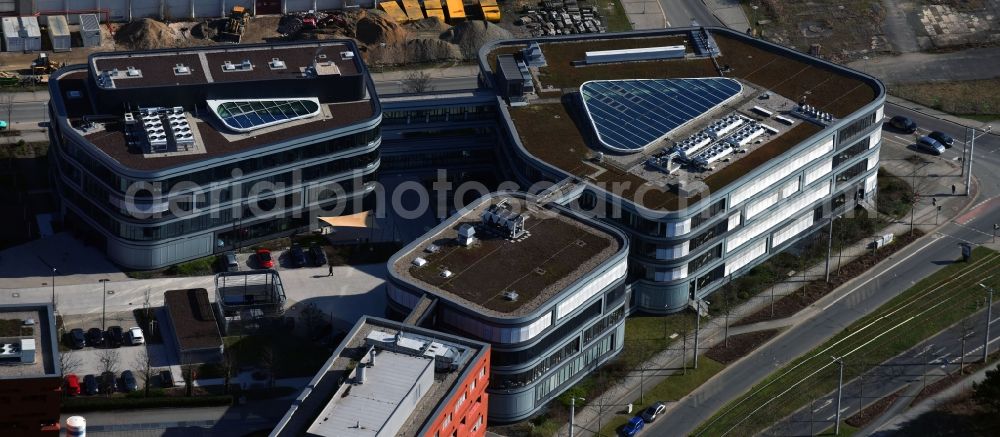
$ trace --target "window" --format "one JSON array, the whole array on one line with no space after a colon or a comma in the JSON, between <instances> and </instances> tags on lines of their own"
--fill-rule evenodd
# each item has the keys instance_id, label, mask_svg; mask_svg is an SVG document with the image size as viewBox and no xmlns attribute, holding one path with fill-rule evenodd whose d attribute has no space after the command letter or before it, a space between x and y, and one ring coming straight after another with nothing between
<instances>
[{"instance_id":1,"label":"window","mask_svg":"<svg viewBox=\"0 0 1000 437\"><path fill-rule=\"evenodd\" d=\"M869 149L870 137L865 137L864 139L854 144L847 148L838 151L834 156L833 163L833 167L839 167L842 163L855 157L861 154Z\"/></svg>"},{"instance_id":2,"label":"window","mask_svg":"<svg viewBox=\"0 0 1000 437\"><path fill-rule=\"evenodd\" d=\"M486 370L484 366L480 371L479 378L482 378L486 376Z\"/></svg>"},{"instance_id":3,"label":"window","mask_svg":"<svg viewBox=\"0 0 1000 437\"><path fill-rule=\"evenodd\" d=\"M469 390L469 391L473 391L475 390L477 385L476 380L474 380L470 383Z\"/></svg>"},{"instance_id":4,"label":"window","mask_svg":"<svg viewBox=\"0 0 1000 437\"><path fill-rule=\"evenodd\" d=\"M845 144L856 136L870 127L875 123L876 112L873 112L853 122L839 131L837 137L838 149L841 144Z\"/></svg>"},{"instance_id":5,"label":"window","mask_svg":"<svg viewBox=\"0 0 1000 437\"><path fill-rule=\"evenodd\" d=\"M206 100L207 105L225 126L237 132L246 132L286 122L316 116L320 111L319 100L314 98L306 99L274 100L265 100L243 99L222 101L218 100Z\"/></svg>"}]
</instances>

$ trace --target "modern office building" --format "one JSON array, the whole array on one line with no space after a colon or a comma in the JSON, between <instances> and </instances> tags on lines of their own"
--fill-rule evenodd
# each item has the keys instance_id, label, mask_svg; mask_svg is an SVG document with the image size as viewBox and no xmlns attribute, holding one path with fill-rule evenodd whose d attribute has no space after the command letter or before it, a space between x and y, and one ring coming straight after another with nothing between
<instances>
[{"instance_id":1,"label":"modern office building","mask_svg":"<svg viewBox=\"0 0 1000 437\"><path fill-rule=\"evenodd\" d=\"M20 305L0 305L0 323L4 331L0 336L0 406L0 436L58 436L60 432L60 412L62 396L62 376L53 308L50 304L24 304Z\"/></svg>"},{"instance_id":2,"label":"modern office building","mask_svg":"<svg viewBox=\"0 0 1000 437\"><path fill-rule=\"evenodd\" d=\"M133 270L157 268L320 226L314 211L323 210L324 217L367 210L379 161L381 109L373 85L352 41L330 41L273 45L216 46L155 51L98 53L90 56L86 65L69 66L53 74L50 84L51 153L59 195L62 223L105 249L113 261Z\"/></svg>"},{"instance_id":3,"label":"modern office building","mask_svg":"<svg viewBox=\"0 0 1000 437\"><path fill-rule=\"evenodd\" d=\"M885 89L877 79L805 54L725 29L681 28L614 35L578 35L532 40L511 40L492 43L479 52L482 80L498 90L498 145L513 177L525 186L542 180L557 183L566 195L554 200L616 225L630 236L629 283L634 309L657 314L678 311L771 256L782 251L857 204L870 208L876 188Z\"/></svg>"},{"instance_id":4,"label":"modern office building","mask_svg":"<svg viewBox=\"0 0 1000 437\"><path fill-rule=\"evenodd\" d=\"M400 250L388 262L389 281L387 287L389 308L400 315L419 311L418 321L435 329L490 343L492 347L489 418L495 422L512 422L528 418L593 369L617 354L623 346L624 323L628 302L625 280L627 268L628 241L623 232L552 203L519 193L505 192L484 196Z\"/></svg>"},{"instance_id":5,"label":"modern office building","mask_svg":"<svg viewBox=\"0 0 1000 437\"><path fill-rule=\"evenodd\" d=\"M380 318L363 317L357 323L271 433L272 437L295 436L400 436L404 437L485 436L489 396L485 391L490 371L490 348L488 344Z\"/></svg>"}]
</instances>

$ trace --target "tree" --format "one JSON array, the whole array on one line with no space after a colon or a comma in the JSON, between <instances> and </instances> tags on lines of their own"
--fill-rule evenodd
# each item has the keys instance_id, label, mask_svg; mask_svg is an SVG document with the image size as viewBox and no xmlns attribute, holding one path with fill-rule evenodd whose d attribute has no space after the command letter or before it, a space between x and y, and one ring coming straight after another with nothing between
<instances>
[{"instance_id":1,"label":"tree","mask_svg":"<svg viewBox=\"0 0 1000 437\"><path fill-rule=\"evenodd\" d=\"M1000 364L992 370L988 370L985 374L985 380L973 384L973 399L977 404L995 414L1000 412Z\"/></svg>"},{"instance_id":2,"label":"tree","mask_svg":"<svg viewBox=\"0 0 1000 437\"><path fill-rule=\"evenodd\" d=\"M66 375L76 373L82 365L82 360L75 352L67 351L67 352L59 354L60 367L63 375Z\"/></svg>"},{"instance_id":3,"label":"tree","mask_svg":"<svg viewBox=\"0 0 1000 437\"><path fill-rule=\"evenodd\" d=\"M136 372L143 385L144 392L144 396L149 397L150 383L155 370L152 364L152 361L147 349L144 346L137 354L133 363L133 366L136 370Z\"/></svg>"},{"instance_id":4,"label":"tree","mask_svg":"<svg viewBox=\"0 0 1000 437\"><path fill-rule=\"evenodd\" d=\"M306 329L308 338L313 339L317 338L316 334L326 321L327 317L325 313L314 303L310 302L302 309L299 315L302 324Z\"/></svg>"},{"instance_id":5,"label":"tree","mask_svg":"<svg viewBox=\"0 0 1000 437\"><path fill-rule=\"evenodd\" d=\"M231 378L238 368L238 356L237 351L231 347L225 349L223 353L220 365L223 372L224 384L224 390L227 395L230 391Z\"/></svg>"},{"instance_id":6,"label":"tree","mask_svg":"<svg viewBox=\"0 0 1000 437\"><path fill-rule=\"evenodd\" d=\"M277 358L274 353L274 349L272 345L268 344L263 347L261 352L260 361L261 366L266 370L268 381L268 388L274 388L275 372L277 362Z\"/></svg>"},{"instance_id":7,"label":"tree","mask_svg":"<svg viewBox=\"0 0 1000 437\"><path fill-rule=\"evenodd\" d=\"M98 353L99 367L101 374L101 379L100 383L110 385L110 382L104 380L104 375L108 373L113 374L111 375L117 374L120 363L120 355L117 349L103 349ZM111 390L106 390L106 393L110 398Z\"/></svg>"},{"instance_id":8,"label":"tree","mask_svg":"<svg viewBox=\"0 0 1000 437\"><path fill-rule=\"evenodd\" d=\"M429 74L423 71L410 71L402 81L401 86L403 93L420 93L432 91L434 90L431 77Z\"/></svg>"},{"instance_id":9,"label":"tree","mask_svg":"<svg viewBox=\"0 0 1000 437\"><path fill-rule=\"evenodd\" d=\"M185 392L186 396L191 397L193 394L193 384L194 380L197 376L196 365L187 364L182 366L182 376L184 380L185 384Z\"/></svg>"}]
</instances>

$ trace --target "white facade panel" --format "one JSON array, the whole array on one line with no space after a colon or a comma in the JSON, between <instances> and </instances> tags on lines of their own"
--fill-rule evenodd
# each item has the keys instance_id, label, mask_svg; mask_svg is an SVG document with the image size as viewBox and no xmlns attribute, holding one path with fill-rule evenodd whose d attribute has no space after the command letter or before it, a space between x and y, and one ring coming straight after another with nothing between
<instances>
[{"instance_id":1,"label":"white facade panel","mask_svg":"<svg viewBox=\"0 0 1000 437\"><path fill-rule=\"evenodd\" d=\"M624 260L606 271L597 278L582 287L557 305L556 310L556 320L558 320L574 311L595 295L603 291L608 285L625 276L627 269L627 262Z\"/></svg>"},{"instance_id":2,"label":"white facade panel","mask_svg":"<svg viewBox=\"0 0 1000 437\"><path fill-rule=\"evenodd\" d=\"M762 239L739 252L738 254L728 257L725 266L725 275L729 275L743 267L766 253L767 240Z\"/></svg>"},{"instance_id":3,"label":"white facade panel","mask_svg":"<svg viewBox=\"0 0 1000 437\"><path fill-rule=\"evenodd\" d=\"M879 156L880 155L876 154L871 156L868 159L867 166L867 170L871 170L877 167L879 162Z\"/></svg>"},{"instance_id":4,"label":"white facade panel","mask_svg":"<svg viewBox=\"0 0 1000 437\"><path fill-rule=\"evenodd\" d=\"M775 247L787 241L810 227L814 222L812 212L807 212L794 222L775 232L772 238L772 247Z\"/></svg>"},{"instance_id":5,"label":"white facade panel","mask_svg":"<svg viewBox=\"0 0 1000 437\"><path fill-rule=\"evenodd\" d=\"M806 166L817 159L833 150L834 144L832 135L821 143L810 148L791 159L786 163L755 179L734 190L730 196L730 208L769 188L782 179L796 171Z\"/></svg>"},{"instance_id":6,"label":"white facade panel","mask_svg":"<svg viewBox=\"0 0 1000 437\"><path fill-rule=\"evenodd\" d=\"M762 234L767 232L779 223L791 217L814 202L826 196L830 193L830 183L825 183L806 192L786 203L780 206L771 214L755 221L729 237L726 242L726 252L728 253L736 249L745 243Z\"/></svg>"},{"instance_id":7,"label":"white facade panel","mask_svg":"<svg viewBox=\"0 0 1000 437\"><path fill-rule=\"evenodd\" d=\"M880 106L876 111L875 122L876 124L881 122L884 117L884 106Z\"/></svg>"},{"instance_id":8,"label":"white facade panel","mask_svg":"<svg viewBox=\"0 0 1000 437\"><path fill-rule=\"evenodd\" d=\"M827 158L824 162L806 171L804 177L804 185L808 185L813 182L828 174L832 171L833 163L832 158Z\"/></svg>"},{"instance_id":9,"label":"white facade panel","mask_svg":"<svg viewBox=\"0 0 1000 437\"><path fill-rule=\"evenodd\" d=\"M449 308L442 310L442 317L445 322L470 333L475 333L484 341L507 344L517 343L527 341L541 334L552 322L552 316L551 312L546 313L527 326L505 327L489 324Z\"/></svg>"},{"instance_id":10,"label":"white facade panel","mask_svg":"<svg viewBox=\"0 0 1000 437\"><path fill-rule=\"evenodd\" d=\"M654 274L654 281L661 282L666 282L686 278L688 274L687 263L685 265L671 269L657 269Z\"/></svg>"},{"instance_id":11,"label":"white facade panel","mask_svg":"<svg viewBox=\"0 0 1000 437\"><path fill-rule=\"evenodd\" d=\"M659 260L667 260L679 258L688 254L689 252L689 245L688 241L685 241L680 244L670 247L658 247L656 250L655 258Z\"/></svg>"},{"instance_id":12,"label":"white facade panel","mask_svg":"<svg viewBox=\"0 0 1000 437\"><path fill-rule=\"evenodd\" d=\"M674 237L686 234L691 230L691 219L686 219L678 222L668 222L666 225L666 237Z\"/></svg>"},{"instance_id":13,"label":"white facade panel","mask_svg":"<svg viewBox=\"0 0 1000 437\"><path fill-rule=\"evenodd\" d=\"M799 179L794 179L789 181L786 185L782 187L781 192L782 198L787 198L791 196L799 190Z\"/></svg>"},{"instance_id":14,"label":"white facade panel","mask_svg":"<svg viewBox=\"0 0 1000 437\"><path fill-rule=\"evenodd\" d=\"M871 193L876 189L877 185L877 173L871 175L866 179L865 184L865 193Z\"/></svg>"},{"instance_id":15,"label":"white facade panel","mask_svg":"<svg viewBox=\"0 0 1000 437\"><path fill-rule=\"evenodd\" d=\"M727 229L734 229L740 225L742 221L741 213L737 213L729 217L728 221L728 225Z\"/></svg>"},{"instance_id":16,"label":"white facade panel","mask_svg":"<svg viewBox=\"0 0 1000 437\"><path fill-rule=\"evenodd\" d=\"M883 130L879 129L873 132L870 137L869 148L870 149L871 149L877 146L881 139L882 131Z\"/></svg>"},{"instance_id":17,"label":"white facade panel","mask_svg":"<svg viewBox=\"0 0 1000 437\"><path fill-rule=\"evenodd\" d=\"M748 220L765 211L778 202L780 195L779 191L775 191L765 196L748 202L746 209L746 216Z\"/></svg>"}]
</instances>

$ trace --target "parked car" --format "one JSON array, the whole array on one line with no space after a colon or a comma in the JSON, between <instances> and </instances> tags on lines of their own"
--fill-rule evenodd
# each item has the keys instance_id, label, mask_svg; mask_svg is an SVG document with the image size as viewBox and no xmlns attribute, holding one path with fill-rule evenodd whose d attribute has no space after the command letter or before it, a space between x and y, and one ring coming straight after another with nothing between
<instances>
[{"instance_id":1,"label":"parked car","mask_svg":"<svg viewBox=\"0 0 1000 437\"><path fill-rule=\"evenodd\" d=\"M315 266L322 266L327 264L328 260L325 252L321 246L314 244L309 247L309 252L313 260Z\"/></svg>"},{"instance_id":2,"label":"parked car","mask_svg":"<svg viewBox=\"0 0 1000 437\"><path fill-rule=\"evenodd\" d=\"M142 331L139 327L130 327L127 333L127 340L130 345L139 345L144 343L144 337Z\"/></svg>"},{"instance_id":3,"label":"parked car","mask_svg":"<svg viewBox=\"0 0 1000 437\"><path fill-rule=\"evenodd\" d=\"M83 384L83 390L86 395L95 395L99 393L99 389L97 379L95 375L89 374L84 377Z\"/></svg>"},{"instance_id":4,"label":"parked car","mask_svg":"<svg viewBox=\"0 0 1000 437\"><path fill-rule=\"evenodd\" d=\"M927 135L942 144L946 148L952 148L954 144L954 138L947 134L943 132L939 131L934 131Z\"/></svg>"},{"instance_id":5,"label":"parked car","mask_svg":"<svg viewBox=\"0 0 1000 437\"><path fill-rule=\"evenodd\" d=\"M121 373L122 391L127 392L132 392L138 390L138 387L136 379L133 374L130 370L126 370Z\"/></svg>"},{"instance_id":6,"label":"parked car","mask_svg":"<svg viewBox=\"0 0 1000 437\"><path fill-rule=\"evenodd\" d=\"M101 329L97 328L92 328L87 331L86 336L86 342L88 346L95 347L100 347L104 345L104 333Z\"/></svg>"},{"instance_id":7,"label":"parked car","mask_svg":"<svg viewBox=\"0 0 1000 437\"><path fill-rule=\"evenodd\" d=\"M940 143L934 139L929 136L923 136L917 141L916 146L918 150L935 155L940 155L945 152L945 147Z\"/></svg>"},{"instance_id":8,"label":"parked car","mask_svg":"<svg viewBox=\"0 0 1000 437\"><path fill-rule=\"evenodd\" d=\"M174 387L174 383L171 371L167 370L162 370L159 375L161 384L161 387L166 388L170 388Z\"/></svg>"},{"instance_id":9,"label":"parked car","mask_svg":"<svg viewBox=\"0 0 1000 437\"><path fill-rule=\"evenodd\" d=\"M257 263L259 268L268 269L274 267L274 263L271 254L269 250L264 248L259 248L255 254Z\"/></svg>"},{"instance_id":10,"label":"parked car","mask_svg":"<svg viewBox=\"0 0 1000 437\"><path fill-rule=\"evenodd\" d=\"M85 347L87 343L85 334L83 330L79 328L74 328L67 334L71 349L81 349Z\"/></svg>"},{"instance_id":11,"label":"parked car","mask_svg":"<svg viewBox=\"0 0 1000 437\"><path fill-rule=\"evenodd\" d=\"M100 392L104 394L108 394L115 393L118 389L117 380L115 374L112 372L103 372L101 376L99 383L100 383Z\"/></svg>"},{"instance_id":12,"label":"parked car","mask_svg":"<svg viewBox=\"0 0 1000 437\"><path fill-rule=\"evenodd\" d=\"M65 379L66 387L66 392L68 396L78 396L81 392L81 388L80 383L78 377L74 374L68 374Z\"/></svg>"},{"instance_id":13,"label":"parked car","mask_svg":"<svg viewBox=\"0 0 1000 437\"><path fill-rule=\"evenodd\" d=\"M226 272L238 272L240 269L240 267L235 253L231 251L227 251L219 257L220 269Z\"/></svg>"},{"instance_id":14,"label":"parked car","mask_svg":"<svg viewBox=\"0 0 1000 437\"><path fill-rule=\"evenodd\" d=\"M301 246L296 244L292 246L288 253L289 253L289 257L294 267L303 267L308 264L306 256L304 251Z\"/></svg>"},{"instance_id":15,"label":"parked car","mask_svg":"<svg viewBox=\"0 0 1000 437\"><path fill-rule=\"evenodd\" d=\"M109 326L106 332L104 340L107 347L113 348L117 348L122 346L124 342L124 332L121 326Z\"/></svg>"},{"instance_id":16,"label":"parked car","mask_svg":"<svg viewBox=\"0 0 1000 437\"><path fill-rule=\"evenodd\" d=\"M636 435L644 428L645 422L641 416L635 416L630 419L623 428L622 432L623 436L628 437L632 437Z\"/></svg>"},{"instance_id":17,"label":"parked car","mask_svg":"<svg viewBox=\"0 0 1000 437\"><path fill-rule=\"evenodd\" d=\"M898 130L902 131L906 133L914 133L917 129L917 125L914 121L907 117L903 116L895 116L890 119L889 124L894 128Z\"/></svg>"},{"instance_id":18,"label":"parked car","mask_svg":"<svg viewBox=\"0 0 1000 437\"><path fill-rule=\"evenodd\" d=\"M642 419L647 423L651 423L657 419L665 410L665 402L659 401L647 408L641 415Z\"/></svg>"}]
</instances>

